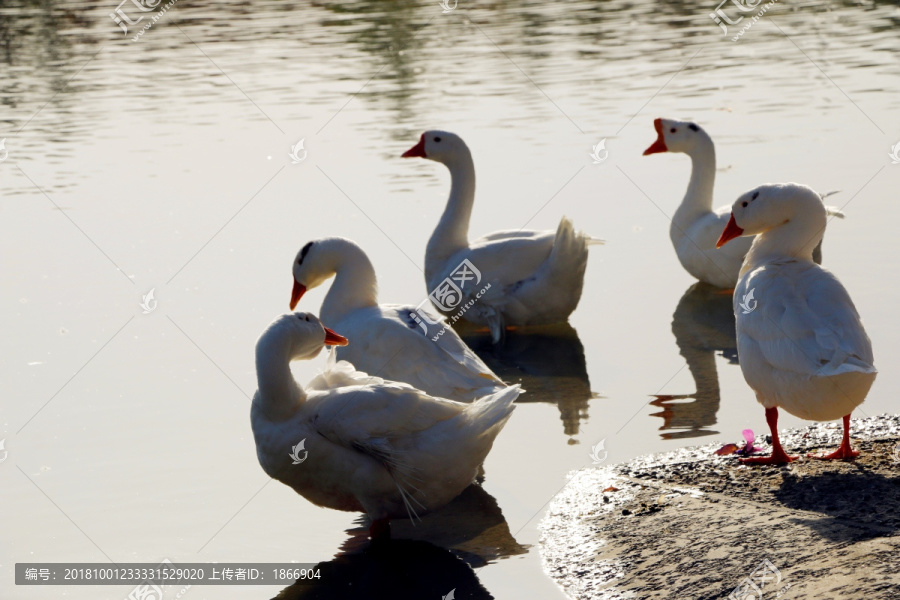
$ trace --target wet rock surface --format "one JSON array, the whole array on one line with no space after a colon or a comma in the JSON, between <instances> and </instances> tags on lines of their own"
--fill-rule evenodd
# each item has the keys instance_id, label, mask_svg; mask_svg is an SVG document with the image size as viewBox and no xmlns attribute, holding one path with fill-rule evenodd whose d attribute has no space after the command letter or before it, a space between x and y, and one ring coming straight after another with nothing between
<instances>
[{"instance_id":1,"label":"wet rock surface","mask_svg":"<svg viewBox=\"0 0 900 600\"><path fill-rule=\"evenodd\" d=\"M724 599L900 599L900 415L852 420L851 439L862 455L854 461L817 461L806 458L805 453L836 449L842 432L838 423L818 424L780 434L786 450L803 458L785 466L744 466L737 456L715 456L719 444L684 449L665 454L637 458L629 463L575 471L565 489L553 500L542 523L541 553L549 574L571 597L581 599ZM764 435L755 443L769 453Z\"/></svg>"}]
</instances>

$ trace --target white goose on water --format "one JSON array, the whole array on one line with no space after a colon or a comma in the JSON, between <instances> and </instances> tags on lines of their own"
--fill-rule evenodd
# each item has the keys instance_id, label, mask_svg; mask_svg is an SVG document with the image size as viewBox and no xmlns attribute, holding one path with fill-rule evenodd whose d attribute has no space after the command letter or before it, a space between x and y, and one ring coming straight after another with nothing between
<instances>
[{"instance_id":1,"label":"white goose on water","mask_svg":"<svg viewBox=\"0 0 900 600\"><path fill-rule=\"evenodd\" d=\"M512 386L468 404L434 397L405 384L387 381L357 371L343 360L315 378L304 388L297 384L290 370L290 361L314 359L325 345L346 345L347 339L322 325L318 318L305 312L280 316L263 333L256 345L257 392L252 402L251 422L260 465L269 476L286 484L314 504L338 510L365 512L372 521L370 532L373 538L390 537L389 518L414 518L447 504L472 483L478 470L514 408L513 403L520 392L519 386Z\"/></svg>"},{"instance_id":2,"label":"white goose on water","mask_svg":"<svg viewBox=\"0 0 900 600\"><path fill-rule=\"evenodd\" d=\"M337 359L350 361L357 369L394 381L401 381L435 396L461 401L468 401L503 388L505 384L463 341L453 329L446 327L442 321L422 308L411 305L378 305L376 273L373 266L363 250L350 240L338 236L310 241L298 253L292 266L294 281L290 306L293 310L305 292L322 284L334 276L334 280L322 304L320 315L326 325L345 334L354 344L337 349Z\"/></svg>"},{"instance_id":3,"label":"white goose on water","mask_svg":"<svg viewBox=\"0 0 900 600\"><path fill-rule=\"evenodd\" d=\"M778 437L777 422L779 406L799 418L821 421L843 418L843 440L838 450L830 454L812 456L824 459L848 459L859 455L849 446L850 413L864 401L876 377L872 347L857 311L846 289L833 274L813 262L813 250L822 239L827 219L826 209L819 195L808 187L796 184L763 185L743 195L734 203L729 220L716 246L721 246L740 236L756 235L744 262L734 294L738 355L744 377L765 409L773 444L772 456L744 459L754 464L778 464L794 460L783 450Z\"/></svg>"},{"instance_id":4,"label":"white goose on water","mask_svg":"<svg viewBox=\"0 0 900 600\"><path fill-rule=\"evenodd\" d=\"M427 245L425 257L425 278L429 291L441 290L448 278L452 281L462 265L476 269L481 280L458 287L462 294L462 305L467 307L461 318L490 329L494 343L500 340L507 326L565 322L577 306L581 296L589 245L603 242L575 230L570 220L563 217L556 231L510 230L496 232L470 242L468 232L475 194L475 168L470 150L458 135L442 131L425 131L416 145L401 156L406 157L421 157L444 164L450 172L451 189L445 210ZM446 315L458 314L457 308L437 306Z\"/></svg>"},{"instance_id":5,"label":"white goose on water","mask_svg":"<svg viewBox=\"0 0 900 600\"><path fill-rule=\"evenodd\" d=\"M686 271L699 280L724 289L732 289L736 285L743 260L753 241L751 237L738 239L719 251L715 246L716 240L728 221L730 210L729 205L713 210L713 193L716 170L716 157L714 144L707 132L695 123L658 118L653 123L659 138L644 151L644 155L666 152L684 153L690 157L692 165L690 180L682 202L672 217L670 228L670 237L679 260ZM821 243L814 250L814 262L821 264ZM828 207L829 214L843 218L842 213L835 208Z\"/></svg>"}]
</instances>

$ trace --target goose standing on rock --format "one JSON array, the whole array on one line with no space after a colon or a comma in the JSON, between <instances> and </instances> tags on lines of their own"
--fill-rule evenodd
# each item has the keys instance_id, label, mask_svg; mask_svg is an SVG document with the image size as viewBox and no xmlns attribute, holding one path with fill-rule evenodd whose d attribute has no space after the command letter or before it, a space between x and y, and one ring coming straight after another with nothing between
<instances>
[{"instance_id":1,"label":"goose standing on rock","mask_svg":"<svg viewBox=\"0 0 900 600\"><path fill-rule=\"evenodd\" d=\"M589 245L603 242L575 230L570 220L563 217L556 231L511 230L499 231L470 242L468 232L475 194L475 170L470 150L458 135L442 131L426 131L415 146L404 153L402 157L421 157L444 164L451 173L451 189L445 210L427 245L425 257L425 280L430 293L442 296L449 291L456 303L451 306L435 304L444 315L459 315L458 306L466 306L461 318L489 328L494 343L500 341L507 326L564 323L577 306L581 296ZM465 280L466 271L475 273L474 281ZM463 269L462 281L456 276Z\"/></svg>"},{"instance_id":2,"label":"goose standing on rock","mask_svg":"<svg viewBox=\"0 0 900 600\"><path fill-rule=\"evenodd\" d=\"M251 422L260 465L269 476L282 482L314 504L336 510L365 512L371 520L370 534L375 538L390 537L389 518L413 518L449 503L472 483L494 440L514 409L513 402L520 393L520 386L512 386L468 404L434 397L405 384L387 381L357 371L343 360L317 376L304 388L297 384L290 370L290 361L314 359L325 345L345 346L349 340L322 325L321 321L309 313L293 313L280 316L263 333L256 345L257 392L252 401Z\"/></svg>"},{"instance_id":3,"label":"goose standing on rock","mask_svg":"<svg viewBox=\"0 0 900 600\"><path fill-rule=\"evenodd\" d=\"M738 239L720 251L715 248L716 240L728 221L730 210L729 205L713 211L713 193L716 170L716 159L714 143L709 135L696 123L657 118L653 123L659 138L642 153L646 155L665 152L686 153L691 159L692 167L690 180L682 202L672 217L670 228L670 237L679 260L687 272L699 280L723 289L735 288L744 257L750 249L753 239L749 237ZM813 256L816 263L821 265L821 242L814 250ZM828 207L829 213L835 216L844 217L838 209Z\"/></svg>"},{"instance_id":4,"label":"goose standing on rock","mask_svg":"<svg viewBox=\"0 0 900 600\"><path fill-rule=\"evenodd\" d=\"M305 292L335 277L323 303L319 314L326 325L344 333L354 344L337 349L336 359L349 361L359 370L391 380L403 382L434 396L467 402L483 395L497 391L506 385L463 341L456 332L435 316L418 307L410 305L378 305L377 282L374 267L362 249L350 239L332 237L310 241L298 252L293 264L293 287L290 306L293 310Z\"/></svg>"},{"instance_id":5,"label":"goose standing on rock","mask_svg":"<svg viewBox=\"0 0 900 600\"><path fill-rule=\"evenodd\" d=\"M768 457L753 457L741 461L754 464L778 464L790 462L796 458L786 454L778 439L777 420L779 407L802 419L821 421L843 418L843 440L838 450L829 454L810 456L821 459L849 459L859 455L849 446L850 413L864 401L876 377L872 347L857 311L846 289L833 274L813 262L813 250L821 241L827 221L826 209L819 195L809 187L791 183L761 186L743 195L734 203L728 223L716 245L720 247L740 236L756 235L744 262L734 294L738 356L744 377L765 409L772 437L773 453Z\"/></svg>"}]
</instances>

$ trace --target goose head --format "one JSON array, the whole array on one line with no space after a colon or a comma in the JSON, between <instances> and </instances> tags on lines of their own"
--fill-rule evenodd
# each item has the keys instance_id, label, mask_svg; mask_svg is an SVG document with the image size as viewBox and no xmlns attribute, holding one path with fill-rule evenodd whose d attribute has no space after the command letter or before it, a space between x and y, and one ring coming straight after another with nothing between
<instances>
[{"instance_id":1,"label":"goose head","mask_svg":"<svg viewBox=\"0 0 900 600\"><path fill-rule=\"evenodd\" d=\"M737 237L768 234L790 224L795 225L792 232L795 246L815 246L821 238L827 219L826 209L819 194L807 186L793 183L762 185L741 195L733 204L730 218L717 243L718 248Z\"/></svg>"},{"instance_id":2,"label":"goose head","mask_svg":"<svg viewBox=\"0 0 900 600\"><path fill-rule=\"evenodd\" d=\"M304 245L295 258L292 269L294 282L291 296L290 307L293 310L305 292L320 285L335 274L335 269L327 259L328 252L324 247L323 240L313 240Z\"/></svg>"},{"instance_id":3,"label":"goose head","mask_svg":"<svg viewBox=\"0 0 900 600\"><path fill-rule=\"evenodd\" d=\"M418 143L401 155L405 158L412 157L424 158L445 164L451 163L464 156L470 156L470 151L460 136L449 132L437 130L423 132Z\"/></svg>"},{"instance_id":4,"label":"goose head","mask_svg":"<svg viewBox=\"0 0 900 600\"><path fill-rule=\"evenodd\" d=\"M324 326L316 316L310 313L288 313L277 318L269 327L263 335L260 341L267 339L277 343L281 347L286 349L289 360L307 360L316 357L321 351L324 346L346 346L349 342L346 338Z\"/></svg>"},{"instance_id":5,"label":"goose head","mask_svg":"<svg viewBox=\"0 0 900 600\"><path fill-rule=\"evenodd\" d=\"M711 138L697 123L658 118L653 121L658 136L657 140L642 153L646 155L664 152L678 152L691 154L697 146L711 144Z\"/></svg>"}]
</instances>

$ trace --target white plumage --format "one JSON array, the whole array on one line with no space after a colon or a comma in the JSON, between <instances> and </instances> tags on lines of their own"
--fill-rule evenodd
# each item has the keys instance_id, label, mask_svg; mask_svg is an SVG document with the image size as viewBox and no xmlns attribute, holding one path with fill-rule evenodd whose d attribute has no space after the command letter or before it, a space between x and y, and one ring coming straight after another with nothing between
<instances>
[{"instance_id":1,"label":"white plumage","mask_svg":"<svg viewBox=\"0 0 900 600\"><path fill-rule=\"evenodd\" d=\"M494 440L514 409L513 402L521 390L514 385L469 404L434 397L405 384L387 381L356 371L348 362L338 362L312 380L304 390L295 382L289 368L290 360L314 358L324 346L347 341L323 326L313 314L287 314L274 321L258 340L256 357L259 388L252 403L251 420L260 464L268 475L284 483L315 504L337 510L366 512L373 521L372 535L385 534L389 518L413 518L448 503L472 483ZM290 452L302 440L306 458L297 465Z\"/></svg>"},{"instance_id":2,"label":"white plumage","mask_svg":"<svg viewBox=\"0 0 900 600\"><path fill-rule=\"evenodd\" d=\"M721 288L730 289L735 287L743 261L753 241L753 237L743 237L735 240L720 250L716 248L716 241L728 222L731 212L730 205L713 210L713 195L716 171L716 156L714 143L705 130L695 123L659 118L653 122L659 138L644 151L644 155L666 152L685 153L691 158L692 168L690 180L682 202L672 217L670 228L670 238L679 260L686 271L699 280ZM821 263L821 243L814 249L813 258L816 263ZM829 213L840 217L844 216L836 209L828 207Z\"/></svg>"},{"instance_id":3,"label":"white plumage","mask_svg":"<svg viewBox=\"0 0 900 600\"><path fill-rule=\"evenodd\" d=\"M603 242L575 230L571 221L563 216L556 231L510 230L496 232L470 242L468 232L475 191L475 171L471 153L461 138L455 134L442 131L426 131L417 144L402 156L427 158L444 164L451 174L451 190L445 211L427 245L425 259L425 277L429 292L439 289L467 259L480 273L481 281L468 281L462 289L462 305L472 304L461 316L468 321L489 327L494 341L499 341L507 326L565 322L577 306L581 296L589 245ZM447 316L458 315L459 309L455 307L445 310L437 306Z\"/></svg>"},{"instance_id":4,"label":"white plumage","mask_svg":"<svg viewBox=\"0 0 900 600\"><path fill-rule=\"evenodd\" d=\"M506 386L463 341L458 334L430 312L412 305L378 305L375 269L362 249L350 240L335 237L316 240L306 245L298 254L293 264L294 288L291 304L292 309L306 289L314 288L334 276L334 280L319 312L324 323L352 340L353 344L337 349L337 359L351 362L356 369L396 381L404 382L435 396L466 402L501 389Z\"/></svg>"},{"instance_id":5,"label":"white plumage","mask_svg":"<svg viewBox=\"0 0 900 600\"><path fill-rule=\"evenodd\" d=\"M731 219L721 235L719 246L740 235L758 234L744 262L734 296L738 353L744 377L766 409L775 448L771 462L786 462L787 457L777 440L777 408L782 408L801 418L820 421L844 418L844 440L838 452L819 458L850 458L856 455L849 446L849 414L864 401L876 376L872 347L859 315L846 289L834 275L813 262L811 253L821 240L827 222L827 213L819 195L808 187L796 184L764 185L743 195L734 203Z\"/></svg>"}]
</instances>

